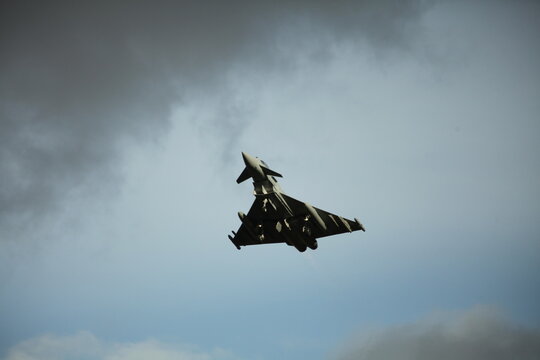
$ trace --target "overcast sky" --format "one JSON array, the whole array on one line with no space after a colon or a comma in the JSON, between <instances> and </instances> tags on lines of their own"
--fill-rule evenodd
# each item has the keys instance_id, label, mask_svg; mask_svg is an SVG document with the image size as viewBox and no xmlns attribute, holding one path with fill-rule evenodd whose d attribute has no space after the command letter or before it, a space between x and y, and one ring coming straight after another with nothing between
<instances>
[{"instance_id":1,"label":"overcast sky","mask_svg":"<svg viewBox=\"0 0 540 360\"><path fill-rule=\"evenodd\" d=\"M70 1L12 1L0 5L0 358L6 359L340 359L537 359L540 355L540 141L540 3L532 1L303 1L276 3L257 1L154 1L74 3ZM236 211L247 212L253 200L251 184L234 182L243 169L241 150L260 157L285 177L279 181L287 194L348 218L359 217L368 231L321 239L317 250L301 253L283 244L235 249L225 235L240 226Z\"/></svg>"}]
</instances>

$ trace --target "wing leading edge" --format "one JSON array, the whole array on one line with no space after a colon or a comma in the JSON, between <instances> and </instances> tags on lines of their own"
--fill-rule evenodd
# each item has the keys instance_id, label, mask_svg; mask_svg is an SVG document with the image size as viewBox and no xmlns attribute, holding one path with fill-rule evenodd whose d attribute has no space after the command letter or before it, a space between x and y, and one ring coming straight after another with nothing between
<instances>
[{"instance_id":1,"label":"wing leading edge","mask_svg":"<svg viewBox=\"0 0 540 360\"><path fill-rule=\"evenodd\" d=\"M293 210L296 214L300 215L313 217L317 226L313 227L313 231L312 233L315 238L320 238L333 235L360 230L365 232L364 226L356 219L353 221L320 209L286 195L282 194Z\"/></svg>"}]
</instances>

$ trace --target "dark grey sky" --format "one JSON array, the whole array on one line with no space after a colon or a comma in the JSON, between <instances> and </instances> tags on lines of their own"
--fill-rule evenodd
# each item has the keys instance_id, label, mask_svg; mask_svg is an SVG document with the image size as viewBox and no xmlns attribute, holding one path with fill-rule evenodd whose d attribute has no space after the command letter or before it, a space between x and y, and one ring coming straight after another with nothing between
<instances>
[{"instance_id":1,"label":"dark grey sky","mask_svg":"<svg viewBox=\"0 0 540 360\"><path fill-rule=\"evenodd\" d=\"M0 167L0 221L15 220L22 215L31 217L55 211L60 202L72 191L95 193L117 181L122 144L127 141L144 142L157 139L167 131L172 106L183 102L192 94L211 96L217 92L230 92L227 75L231 69L263 71L268 75L295 66L291 53L313 42L322 53L334 42L367 40L377 48L407 47L408 34L424 7L417 1L379 1L293 2L273 3L261 1L196 2L188 1L143 1L75 3L68 1L21 1L4 3L1 16L0 61L1 80L0 91ZM224 123L221 116L215 121L219 137L237 137L248 119L230 119Z\"/></svg>"}]
</instances>

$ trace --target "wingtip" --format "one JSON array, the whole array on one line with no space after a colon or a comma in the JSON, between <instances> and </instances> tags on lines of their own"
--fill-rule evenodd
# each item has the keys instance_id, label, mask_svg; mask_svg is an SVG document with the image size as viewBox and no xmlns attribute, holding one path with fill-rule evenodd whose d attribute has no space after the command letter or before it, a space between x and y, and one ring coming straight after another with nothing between
<instances>
[{"instance_id":1,"label":"wingtip","mask_svg":"<svg viewBox=\"0 0 540 360\"><path fill-rule=\"evenodd\" d=\"M356 223L359 227L360 230L364 232L366 231L364 225L356 218L354 218L354 219Z\"/></svg>"},{"instance_id":2,"label":"wingtip","mask_svg":"<svg viewBox=\"0 0 540 360\"><path fill-rule=\"evenodd\" d=\"M228 235L229 240L230 240L237 249L240 250L241 248L234 240L234 238L230 235ZM233 234L237 235L234 232L233 230Z\"/></svg>"}]
</instances>

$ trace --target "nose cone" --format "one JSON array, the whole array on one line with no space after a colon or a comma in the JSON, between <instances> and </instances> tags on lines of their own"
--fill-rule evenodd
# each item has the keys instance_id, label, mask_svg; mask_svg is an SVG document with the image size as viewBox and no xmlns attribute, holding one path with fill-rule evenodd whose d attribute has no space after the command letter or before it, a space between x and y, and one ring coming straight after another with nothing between
<instances>
[{"instance_id":1,"label":"nose cone","mask_svg":"<svg viewBox=\"0 0 540 360\"><path fill-rule=\"evenodd\" d=\"M252 168L256 168L257 166L257 159L250 155L244 152L242 152L242 156L244 160L246 167Z\"/></svg>"},{"instance_id":2,"label":"nose cone","mask_svg":"<svg viewBox=\"0 0 540 360\"><path fill-rule=\"evenodd\" d=\"M260 165L260 161L257 158L250 155L246 153L242 152L242 154L246 167L251 175L256 181L261 180L262 180L266 177Z\"/></svg>"}]
</instances>

